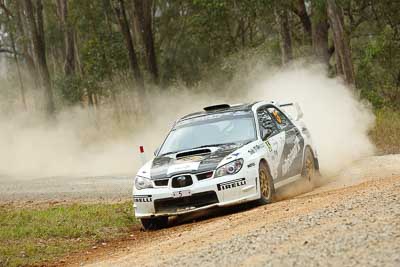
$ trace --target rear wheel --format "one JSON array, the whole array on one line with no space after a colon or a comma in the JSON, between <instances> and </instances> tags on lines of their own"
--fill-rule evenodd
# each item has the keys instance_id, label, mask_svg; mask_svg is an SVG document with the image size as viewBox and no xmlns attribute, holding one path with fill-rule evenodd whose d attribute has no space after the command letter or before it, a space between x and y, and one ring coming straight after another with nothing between
<instances>
[{"instance_id":1,"label":"rear wheel","mask_svg":"<svg viewBox=\"0 0 400 267\"><path fill-rule=\"evenodd\" d=\"M145 218L141 219L141 221L142 225L145 230L154 230L161 229L167 227L168 223L168 217L156 217L154 218Z\"/></svg>"},{"instance_id":2,"label":"rear wheel","mask_svg":"<svg viewBox=\"0 0 400 267\"><path fill-rule=\"evenodd\" d=\"M266 163L265 162L261 162L259 168L260 189L261 194L260 201L263 204L273 203L275 192L273 181L269 171Z\"/></svg>"},{"instance_id":3,"label":"rear wheel","mask_svg":"<svg viewBox=\"0 0 400 267\"><path fill-rule=\"evenodd\" d=\"M316 175L317 177L317 170L316 170L314 158L311 149L308 147L307 146L304 156L302 172L302 177L306 180L313 186L315 181L314 182Z\"/></svg>"}]
</instances>

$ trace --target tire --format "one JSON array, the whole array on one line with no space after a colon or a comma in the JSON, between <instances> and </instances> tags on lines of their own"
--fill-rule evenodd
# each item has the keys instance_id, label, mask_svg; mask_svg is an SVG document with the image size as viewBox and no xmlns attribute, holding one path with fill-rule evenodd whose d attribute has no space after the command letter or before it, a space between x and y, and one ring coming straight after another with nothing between
<instances>
[{"instance_id":1,"label":"tire","mask_svg":"<svg viewBox=\"0 0 400 267\"><path fill-rule=\"evenodd\" d=\"M259 166L259 177L260 183L259 181L260 188L260 192L261 196L259 202L262 204L268 204L273 202L275 198L275 190L273 180L266 163L262 161Z\"/></svg>"},{"instance_id":2,"label":"tire","mask_svg":"<svg viewBox=\"0 0 400 267\"><path fill-rule=\"evenodd\" d=\"M304 157L302 171L301 176L302 174L303 179L304 179L314 187L315 179L318 175L318 171L315 165L315 162L313 154L310 148L311 147L306 147L306 152L305 150Z\"/></svg>"},{"instance_id":3,"label":"tire","mask_svg":"<svg viewBox=\"0 0 400 267\"><path fill-rule=\"evenodd\" d=\"M143 225L144 230L154 230L161 229L167 227L168 223L168 217L156 217L154 218L145 218L141 219L142 227Z\"/></svg>"}]
</instances>

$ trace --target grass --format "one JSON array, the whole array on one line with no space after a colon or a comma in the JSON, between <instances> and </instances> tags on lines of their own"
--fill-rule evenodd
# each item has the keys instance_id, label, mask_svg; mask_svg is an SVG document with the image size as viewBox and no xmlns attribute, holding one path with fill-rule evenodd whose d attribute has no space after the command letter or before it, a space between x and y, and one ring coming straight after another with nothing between
<instances>
[{"instance_id":1,"label":"grass","mask_svg":"<svg viewBox=\"0 0 400 267\"><path fill-rule=\"evenodd\" d=\"M380 153L390 154L395 153L400 153L400 111L395 111L388 109L382 109L377 111L376 112L376 124L375 128L371 131L371 137L373 141L377 147Z\"/></svg>"},{"instance_id":2,"label":"grass","mask_svg":"<svg viewBox=\"0 0 400 267\"><path fill-rule=\"evenodd\" d=\"M75 252L87 248L101 242L105 242L126 235L137 221L134 217L131 202L126 203L112 204L76 204L32 209L28 208L0 207L0 266L14 266L38 264L47 261L53 261L72 252Z\"/></svg>"}]
</instances>

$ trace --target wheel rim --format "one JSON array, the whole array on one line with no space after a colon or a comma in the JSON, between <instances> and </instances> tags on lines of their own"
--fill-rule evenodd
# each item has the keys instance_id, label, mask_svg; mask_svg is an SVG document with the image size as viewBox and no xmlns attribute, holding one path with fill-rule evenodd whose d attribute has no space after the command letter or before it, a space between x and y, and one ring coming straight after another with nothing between
<instances>
[{"instance_id":1,"label":"wheel rim","mask_svg":"<svg viewBox=\"0 0 400 267\"><path fill-rule=\"evenodd\" d=\"M306 174L306 178L311 182L312 179L314 175L314 163L312 158L309 153L306 158L305 166Z\"/></svg>"},{"instance_id":2,"label":"wheel rim","mask_svg":"<svg viewBox=\"0 0 400 267\"><path fill-rule=\"evenodd\" d=\"M261 191L262 195L266 198L269 199L270 195L270 187L269 182L267 176L264 171L260 171L260 183Z\"/></svg>"}]
</instances>

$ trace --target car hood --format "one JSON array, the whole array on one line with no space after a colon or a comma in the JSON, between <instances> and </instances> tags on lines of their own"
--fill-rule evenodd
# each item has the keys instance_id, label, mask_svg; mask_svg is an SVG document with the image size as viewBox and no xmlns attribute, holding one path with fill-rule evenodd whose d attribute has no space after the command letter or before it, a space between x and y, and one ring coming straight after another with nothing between
<instances>
[{"instance_id":1,"label":"car hood","mask_svg":"<svg viewBox=\"0 0 400 267\"><path fill-rule=\"evenodd\" d=\"M178 174L189 173L199 173L208 171L215 170L221 161L227 156L244 145L245 144L238 143L236 144L222 145L217 147L213 146L201 148L201 150L209 150L209 153L195 154L176 158L181 152L174 154L170 154L163 156L159 156L155 158L152 162L150 172L151 179L157 180L158 179L168 178Z\"/></svg>"}]
</instances>

